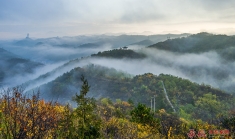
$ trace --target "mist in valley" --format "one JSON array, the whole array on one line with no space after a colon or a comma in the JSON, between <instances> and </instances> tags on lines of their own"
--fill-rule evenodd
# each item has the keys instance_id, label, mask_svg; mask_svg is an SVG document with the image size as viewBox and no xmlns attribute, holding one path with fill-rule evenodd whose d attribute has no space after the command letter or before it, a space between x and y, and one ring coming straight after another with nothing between
<instances>
[{"instance_id":1,"label":"mist in valley","mask_svg":"<svg viewBox=\"0 0 235 139\"><path fill-rule=\"evenodd\" d=\"M168 35L153 35L149 36L139 35L122 35L118 36L98 35L93 35L87 36L83 35L74 37L58 37L37 39L31 38L28 36L24 39L16 40L0 41L0 48L4 49L4 52L7 52L7 56L2 55L1 60L5 60L1 62L0 61L1 67L6 67L6 64L3 63L10 60L13 58L18 58L29 61L33 63L41 64L41 66L33 68L29 66L26 63L22 64L20 69L13 66L8 67L9 71L5 70L2 76L1 83L1 87L12 87L23 83L28 82L37 78L41 75L48 74L46 73L51 72L57 68L58 69L64 64L71 60L78 59L90 56L92 54L108 50L117 49L126 46L132 49L139 49L155 43L159 41L165 40L167 36L176 37L180 37L188 34L180 34L178 35L170 34ZM65 72L69 71L77 66L76 64L71 66L71 63L69 68L61 70L51 78L43 81L41 80L42 83L46 83L54 79ZM9 76L5 76L6 73L10 73L15 68L18 70L17 74L9 74ZM15 63L11 62L6 62L15 65L19 65L15 59ZM29 69L31 72L25 72L24 69ZM35 84L35 87L41 84ZM14 54L14 57L10 56Z\"/></svg>"},{"instance_id":2,"label":"mist in valley","mask_svg":"<svg viewBox=\"0 0 235 139\"><path fill-rule=\"evenodd\" d=\"M148 40L140 40L147 38L143 36L128 36L133 39L125 42L126 39L127 38L121 36L82 36L78 37L70 37L39 39L32 39L28 38L18 41L2 42L1 47L11 53L17 55L17 57L24 58L32 61L41 63L42 65L34 69L29 73L20 72L23 74L17 74L12 77L8 76L1 82L5 84L1 87L11 87L21 85L25 87L25 91L36 90L40 89L40 86L44 85L50 82L77 67L85 67L88 65L97 65L118 70L119 71L132 75L132 76L139 75L146 73L152 73L156 75L163 74L168 74L180 77L200 84L204 84L224 90L230 93L233 93L235 78L233 71L235 64L233 61L227 61L216 51L211 51L199 53L185 53L173 52L145 47L153 43L154 38L152 35L152 41ZM118 47L125 43L128 49L135 51L137 53L145 55L145 58L136 59L134 58L123 58L101 57L91 56L91 54L95 54L99 52L108 51L115 49L120 49L123 47ZM161 35L154 39L157 40L158 37L160 41L165 35L161 36ZM179 37L185 36L185 34L177 35ZM117 42L122 40L125 41L119 43ZM191 46L184 46L187 48Z\"/></svg>"},{"instance_id":3,"label":"mist in valley","mask_svg":"<svg viewBox=\"0 0 235 139\"><path fill-rule=\"evenodd\" d=\"M224 62L224 59L218 54L214 51L206 52L198 54L190 53L184 53L186 54L170 52L162 50L148 48L146 49L139 49L134 51L144 54L148 57L141 59L132 59L126 58L120 59L100 57L88 57L71 61L48 73L45 77L34 80L26 83L26 89L27 91L32 89L35 90L39 89L41 85L45 85L47 83L68 72L77 67L85 67L88 65L97 65L111 69L116 69L117 71L129 74L133 77L136 75L141 75L145 73L152 73L156 75L163 74L168 74L183 78L201 84L209 85L212 87L218 88L226 91L233 94L234 85L234 81L235 75L232 70L235 66L235 62ZM80 89L73 88L74 92Z\"/></svg>"},{"instance_id":4,"label":"mist in valley","mask_svg":"<svg viewBox=\"0 0 235 139\"><path fill-rule=\"evenodd\" d=\"M218 54L214 51L206 52L197 54L191 53L181 54L183 53L175 53L161 50L153 49L146 49L136 50L140 53L144 53L148 57L144 59L119 59L97 58L93 58L87 59L86 63L90 63L116 69L121 70L130 74L134 75L138 75L146 73L152 73L156 75L162 74L169 74L187 79L200 84L207 84L212 86L218 88L231 92L234 87L234 83L235 75L233 71L235 67L235 62L224 62L225 60Z\"/></svg>"}]
</instances>

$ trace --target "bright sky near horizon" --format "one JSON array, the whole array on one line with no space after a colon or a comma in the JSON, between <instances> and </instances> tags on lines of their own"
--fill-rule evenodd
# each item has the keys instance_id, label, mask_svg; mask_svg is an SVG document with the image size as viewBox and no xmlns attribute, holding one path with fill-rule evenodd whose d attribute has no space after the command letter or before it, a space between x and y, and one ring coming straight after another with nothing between
<instances>
[{"instance_id":1,"label":"bright sky near horizon","mask_svg":"<svg viewBox=\"0 0 235 139\"><path fill-rule=\"evenodd\" d=\"M9 39L24 38L28 32L32 38L63 36L73 36L85 34L123 33L136 34L154 34L177 33L195 33L205 31L213 33L219 33L231 35L235 33L235 0L143 0L65 0L0 0L0 40Z\"/></svg>"}]
</instances>

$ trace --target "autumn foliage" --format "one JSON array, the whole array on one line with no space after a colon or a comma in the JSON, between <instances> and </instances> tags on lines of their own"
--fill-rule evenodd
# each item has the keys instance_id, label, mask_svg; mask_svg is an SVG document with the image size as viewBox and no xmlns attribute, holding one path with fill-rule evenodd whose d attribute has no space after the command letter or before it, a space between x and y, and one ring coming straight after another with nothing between
<instances>
[{"instance_id":1,"label":"autumn foliage","mask_svg":"<svg viewBox=\"0 0 235 139\"><path fill-rule=\"evenodd\" d=\"M64 118L64 106L59 105L58 103L48 102L39 99L39 94L34 94L30 97L26 97L26 95L23 95L21 88L13 88L12 90L8 89L2 96L0 100L1 119L0 124L1 128L0 132L2 138L12 138L16 139L21 138L42 138L50 136L55 138L56 134L56 130L58 126L59 121Z\"/></svg>"},{"instance_id":2,"label":"autumn foliage","mask_svg":"<svg viewBox=\"0 0 235 139\"><path fill-rule=\"evenodd\" d=\"M227 129L232 132L225 137L230 138L234 132L234 117L222 119L219 124L204 122L201 120L190 120L182 118L178 113L169 113L164 109L159 109L158 111L154 112L145 105L140 103L136 105L130 100L127 102L117 98L116 102L108 98L103 98L96 100L93 98L86 97L90 87L87 80L82 76L81 80L83 84L79 93L74 96L74 100L77 104L76 108L69 105L62 105L56 102L49 101L45 101L39 97L40 93L39 92L32 94L24 94L23 89L19 87L3 91L0 97L0 138L7 139L88 139L138 139L184 139L188 138L189 131L196 131L194 132L205 131L202 133L209 134L210 131L214 131Z\"/></svg>"}]
</instances>

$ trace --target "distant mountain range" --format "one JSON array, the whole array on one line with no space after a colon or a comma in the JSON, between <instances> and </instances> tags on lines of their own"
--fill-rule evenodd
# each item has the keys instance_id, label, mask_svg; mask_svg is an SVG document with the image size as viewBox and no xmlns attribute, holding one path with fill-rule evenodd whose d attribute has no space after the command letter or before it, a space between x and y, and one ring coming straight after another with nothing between
<instances>
[{"instance_id":1,"label":"distant mountain range","mask_svg":"<svg viewBox=\"0 0 235 139\"><path fill-rule=\"evenodd\" d=\"M96 35L86 36L66 37L58 37L39 39L32 39L27 37L27 38L13 42L13 45L24 46L32 46L45 45L45 44L49 45L65 47L80 47L78 46L84 47L94 45L101 46L99 45L109 44L113 46L113 48L117 48L129 45L145 45L147 46L156 43L160 41L163 41L170 37L171 38L176 38L191 35L189 34L166 34L164 35L121 35L117 36L107 35Z\"/></svg>"}]
</instances>

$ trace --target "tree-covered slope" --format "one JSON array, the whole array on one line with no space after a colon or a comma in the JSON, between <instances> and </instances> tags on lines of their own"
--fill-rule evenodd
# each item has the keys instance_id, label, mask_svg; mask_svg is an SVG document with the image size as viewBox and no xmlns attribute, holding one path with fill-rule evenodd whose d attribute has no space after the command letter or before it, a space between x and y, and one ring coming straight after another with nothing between
<instances>
[{"instance_id":1,"label":"tree-covered slope","mask_svg":"<svg viewBox=\"0 0 235 139\"><path fill-rule=\"evenodd\" d=\"M196 119L209 120L209 119L217 116L221 113L226 115L233 107L232 103L235 98L231 95L226 93L218 89L213 88L207 85L200 85L192 82L188 80L177 77L171 75L167 75L161 74L157 76L150 73L139 75L132 77L129 75L114 69L110 69L94 65L92 65L82 68L76 68L67 73L64 74L53 81L46 84L40 87L41 95L44 97L54 99L63 98L58 100L64 102L69 100L74 94L80 90L81 83L79 80L82 74L86 77L91 87L89 95L97 98L104 97L108 97L114 100L117 99L127 100L129 99L137 103L142 103L146 104L150 107L150 99L156 95L156 110L165 109L169 112L174 112L167 100L168 97L178 114L187 119L193 118ZM167 97L163 91L162 81L164 82L167 93Z\"/></svg>"},{"instance_id":2,"label":"tree-covered slope","mask_svg":"<svg viewBox=\"0 0 235 139\"><path fill-rule=\"evenodd\" d=\"M178 38L174 39L169 39L165 41L156 43L156 44L149 46L149 48L155 48L170 51L174 52L187 53L198 53L212 51L216 51L220 54L225 58L234 60L235 58L234 54L235 50L235 36L219 35L215 35L203 32L197 34L191 35L187 37Z\"/></svg>"},{"instance_id":3,"label":"tree-covered slope","mask_svg":"<svg viewBox=\"0 0 235 139\"><path fill-rule=\"evenodd\" d=\"M4 60L12 58L20 57L2 48L0 48L0 59L1 61Z\"/></svg>"},{"instance_id":4,"label":"tree-covered slope","mask_svg":"<svg viewBox=\"0 0 235 139\"><path fill-rule=\"evenodd\" d=\"M141 53L139 53L129 49L121 48L123 49L117 49L101 52L96 53L98 54L92 54L91 56L96 57L100 57L115 58L130 58L135 59L144 58L147 56Z\"/></svg>"},{"instance_id":5,"label":"tree-covered slope","mask_svg":"<svg viewBox=\"0 0 235 139\"><path fill-rule=\"evenodd\" d=\"M5 49L0 48L0 67L1 65L0 72L0 84L1 82L5 83L3 81L8 78L11 78L17 75L23 75L29 73L33 73L34 70L38 67L43 66L43 64L36 62L31 61L27 59L22 58L10 52L5 50ZM0 85L1 87L1 83Z\"/></svg>"}]
</instances>

